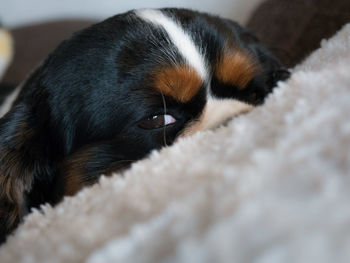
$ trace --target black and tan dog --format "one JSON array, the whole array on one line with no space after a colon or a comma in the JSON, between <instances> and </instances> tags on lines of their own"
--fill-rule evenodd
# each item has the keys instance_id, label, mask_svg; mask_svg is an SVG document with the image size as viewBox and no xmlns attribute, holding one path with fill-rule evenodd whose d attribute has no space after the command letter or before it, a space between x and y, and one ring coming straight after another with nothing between
<instances>
[{"instance_id":1,"label":"black and tan dog","mask_svg":"<svg viewBox=\"0 0 350 263\"><path fill-rule=\"evenodd\" d=\"M101 174L106 174L127 167L130 163L146 156L150 151L170 144L182 134L188 134L225 118L252 105L260 105L278 81L286 79L289 75L273 55L250 34L233 21L184 9L171 9L151 10L147 9L134 11L112 17L77 33L62 43L9 99L6 104L14 102L11 108L0 121L0 235L2 239L16 227L24 215L32 208L46 202L55 204L65 195L72 195L84 186L96 182ZM241 105L237 100L247 103Z\"/></svg>"}]
</instances>

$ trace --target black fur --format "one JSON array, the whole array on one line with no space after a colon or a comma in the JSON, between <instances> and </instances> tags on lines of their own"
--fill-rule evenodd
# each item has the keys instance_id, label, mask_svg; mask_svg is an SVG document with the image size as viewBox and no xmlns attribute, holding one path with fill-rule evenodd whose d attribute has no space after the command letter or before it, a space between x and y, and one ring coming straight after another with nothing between
<instances>
[{"instance_id":1,"label":"black fur","mask_svg":"<svg viewBox=\"0 0 350 263\"><path fill-rule=\"evenodd\" d=\"M171 144L186 124L200 115L206 102L206 92L204 86L189 102L181 103L169 96L164 96L153 89L149 74L153 69L171 64L163 55L171 46L166 40L162 30L149 26L132 12L115 16L79 32L61 44L31 76L25 83L11 110L0 121L0 238L4 239L18 224L23 216L32 208L46 202L53 204L59 202L65 192L65 174L69 173L69 169L74 169L82 184L89 185L97 181L100 174L107 174L112 171L128 167L130 163L144 157L152 150ZM263 71L251 81L246 89L240 90L217 81L214 76L212 80L213 93L220 97L232 97L254 104L259 104L273 88L278 80L288 78L288 73L271 53L251 35L234 22L205 14L182 9L163 9L165 13L178 19L184 28L190 31L195 42L201 45L209 62L214 64L227 39L231 39L252 55L258 64L262 65ZM164 100L166 104L166 113L175 117L177 121L173 124L159 129L142 129L137 125L140 121L150 116L164 114ZM180 64L184 62L181 56L177 54L176 59Z\"/></svg>"}]
</instances>

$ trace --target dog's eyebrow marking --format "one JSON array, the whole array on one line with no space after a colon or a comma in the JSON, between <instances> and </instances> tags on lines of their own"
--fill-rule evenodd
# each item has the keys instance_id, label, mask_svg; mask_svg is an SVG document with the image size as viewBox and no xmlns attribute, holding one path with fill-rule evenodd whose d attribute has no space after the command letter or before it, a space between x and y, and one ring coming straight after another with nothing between
<instances>
[{"instance_id":1,"label":"dog's eyebrow marking","mask_svg":"<svg viewBox=\"0 0 350 263\"><path fill-rule=\"evenodd\" d=\"M215 75L220 82L233 85L239 89L244 89L247 85L255 76L259 71L258 65L255 63L248 53L238 49L224 49L219 60L217 62L215 68Z\"/></svg>"},{"instance_id":2,"label":"dog's eyebrow marking","mask_svg":"<svg viewBox=\"0 0 350 263\"><path fill-rule=\"evenodd\" d=\"M167 33L169 37L172 42L177 48L180 53L189 65L193 67L201 78L203 82L207 82L209 78L208 67L205 58L199 48L195 44L192 38L179 24L176 20L169 17L165 15L162 11L153 9L142 9L135 11L135 14L142 19L155 25L162 27Z\"/></svg>"},{"instance_id":3,"label":"dog's eyebrow marking","mask_svg":"<svg viewBox=\"0 0 350 263\"><path fill-rule=\"evenodd\" d=\"M157 71L152 74L154 85L156 89L160 90L163 95L169 95L181 102L187 102L198 92L202 85L202 81L199 75L194 70L192 67L185 65L179 65L177 66L172 66L159 68Z\"/></svg>"}]
</instances>

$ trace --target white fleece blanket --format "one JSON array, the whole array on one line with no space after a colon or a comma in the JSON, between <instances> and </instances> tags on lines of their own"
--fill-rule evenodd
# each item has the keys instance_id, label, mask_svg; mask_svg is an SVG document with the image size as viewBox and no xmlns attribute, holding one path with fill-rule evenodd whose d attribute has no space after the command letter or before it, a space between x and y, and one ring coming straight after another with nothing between
<instances>
[{"instance_id":1,"label":"white fleece blanket","mask_svg":"<svg viewBox=\"0 0 350 263\"><path fill-rule=\"evenodd\" d=\"M259 262L349 262L350 258L350 25L346 25L332 40L322 42L322 47L295 69L288 83L281 83L264 105L245 115L235 118L225 126L212 131L205 131L181 140L173 146L154 153L147 159L134 164L123 176L117 174L110 178L103 178L100 184L84 190L72 198L68 198L55 208L46 205L42 212L36 211L29 216L16 232L0 250L1 263L24 262L87 262L91 263L108 262Z\"/></svg>"}]
</instances>

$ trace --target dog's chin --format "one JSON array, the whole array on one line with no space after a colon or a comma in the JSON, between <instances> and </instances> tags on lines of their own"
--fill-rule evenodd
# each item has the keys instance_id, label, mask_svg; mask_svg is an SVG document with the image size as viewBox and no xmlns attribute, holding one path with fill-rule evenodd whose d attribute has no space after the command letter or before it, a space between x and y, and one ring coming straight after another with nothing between
<instances>
[{"instance_id":1,"label":"dog's chin","mask_svg":"<svg viewBox=\"0 0 350 263\"><path fill-rule=\"evenodd\" d=\"M233 118L240 115L247 113L253 109L253 106L237 100L229 99L220 99L210 98L207 102L202 114L199 118L189 123L183 130L177 138L176 141L184 137L190 136L200 131L211 130L215 129L225 124Z\"/></svg>"}]
</instances>

